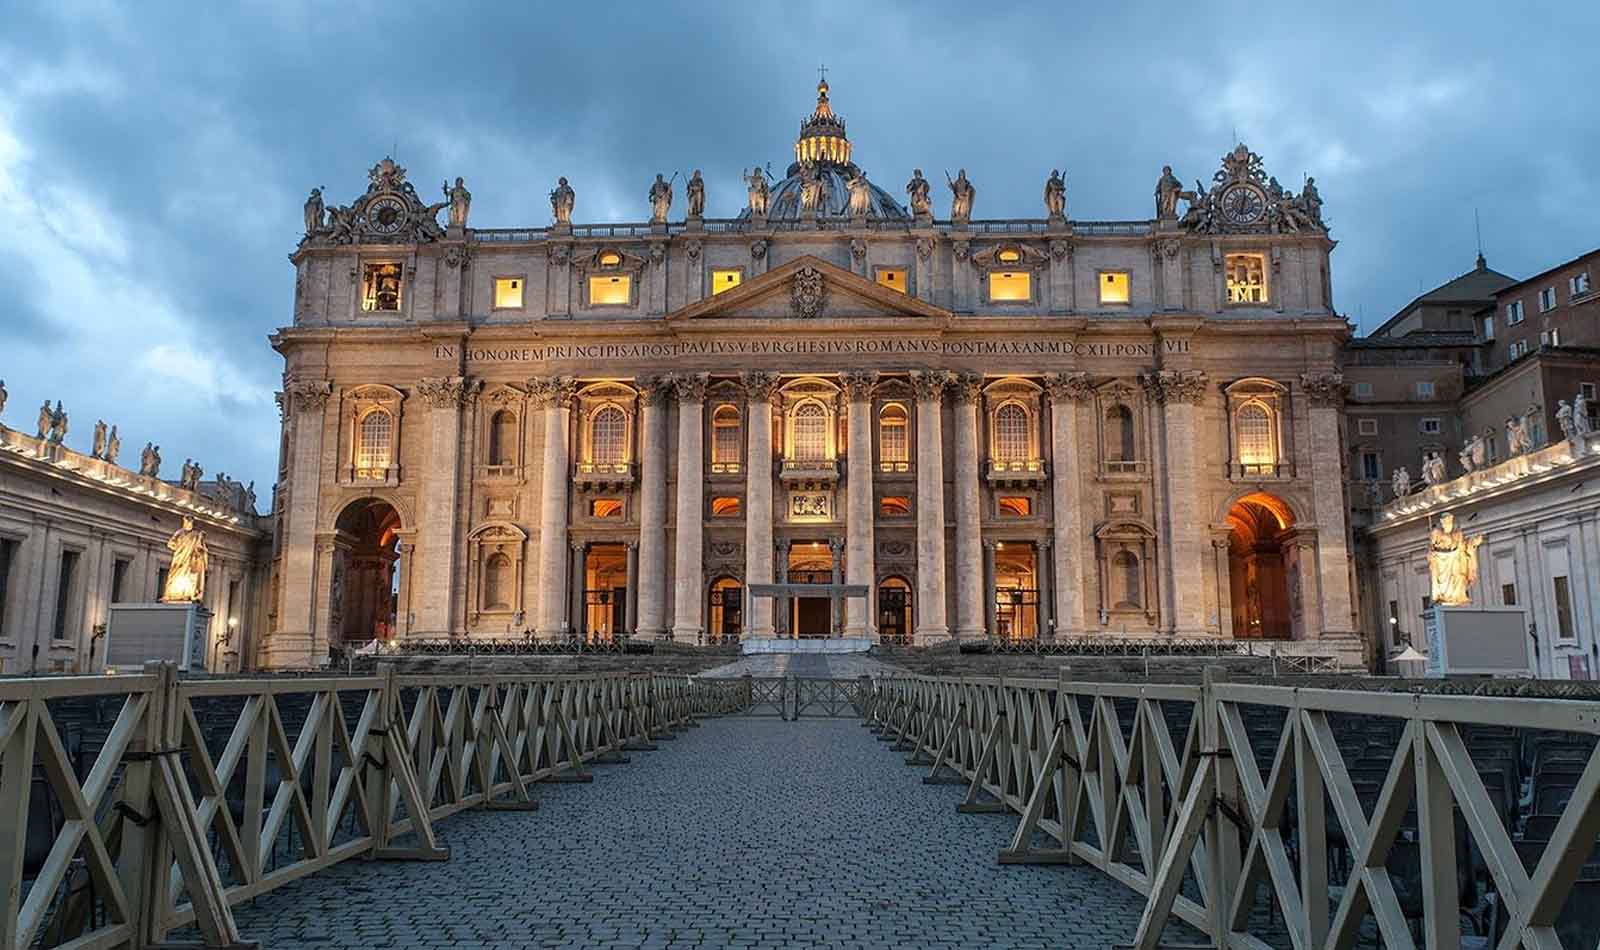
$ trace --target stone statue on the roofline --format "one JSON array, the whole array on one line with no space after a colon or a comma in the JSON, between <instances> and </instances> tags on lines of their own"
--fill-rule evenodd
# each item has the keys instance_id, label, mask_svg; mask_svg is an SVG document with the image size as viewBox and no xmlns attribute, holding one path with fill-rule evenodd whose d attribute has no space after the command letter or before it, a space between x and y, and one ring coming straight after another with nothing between
<instances>
[{"instance_id":1,"label":"stone statue on the roofline","mask_svg":"<svg viewBox=\"0 0 1600 950\"><path fill-rule=\"evenodd\" d=\"M40 408L37 420L37 427L36 438L42 440L46 438L50 431L52 422L52 411L49 399L45 399Z\"/></svg>"},{"instance_id":2,"label":"stone statue on the roofline","mask_svg":"<svg viewBox=\"0 0 1600 950\"><path fill-rule=\"evenodd\" d=\"M666 181L662 173L658 173L654 182L650 187L648 197L652 207L652 214L651 223L658 224L665 224L673 199L671 182Z\"/></svg>"},{"instance_id":3,"label":"stone statue on the roofline","mask_svg":"<svg viewBox=\"0 0 1600 950\"><path fill-rule=\"evenodd\" d=\"M1594 431L1589 412L1588 401L1581 388L1574 398L1572 403L1573 419L1573 432L1580 437L1584 437Z\"/></svg>"},{"instance_id":4,"label":"stone statue on the roofline","mask_svg":"<svg viewBox=\"0 0 1600 950\"><path fill-rule=\"evenodd\" d=\"M767 214L769 205L770 191L765 170L762 166L756 164L743 178L747 187L749 208L752 215L763 217Z\"/></svg>"},{"instance_id":5,"label":"stone statue on the roofline","mask_svg":"<svg viewBox=\"0 0 1600 950\"><path fill-rule=\"evenodd\" d=\"M305 232L308 237L319 233L324 229L325 205L322 195L322 189L318 187L312 189L304 205L304 218Z\"/></svg>"},{"instance_id":6,"label":"stone statue on the roofline","mask_svg":"<svg viewBox=\"0 0 1600 950\"><path fill-rule=\"evenodd\" d=\"M918 218L927 218L931 216L931 187L929 183L924 177L921 168L913 170L913 176L907 184L906 189L913 214Z\"/></svg>"},{"instance_id":7,"label":"stone statue on the roofline","mask_svg":"<svg viewBox=\"0 0 1600 950\"><path fill-rule=\"evenodd\" d=\"M1044 202L1048 217L1053 220L1060 220L1065 217L1066 195L1064 180L1059 170L1052 170L1044 186Z\"/></svg>"},{"instance_id":8,"label":"stone statue on the roofline","mask_svg":"<svg viewBox=\"0 0 1600 950\"><path fill-rule=\"evenodd\" d=\"M1574 436L1573 408L1567 400L1560 400L1556 414L1557 424L1565 440L1571 440Z\"/></svg>"},{"instance_id":9,"label":"stone statue on the roofline","mask_svg":"<svg viewBox=\"0 0 1600 950\"><path fill-rule=\"evenodd\" d=\"M871 196L870 185L864 173L858 171L850 179L847 184L849 196L849 212L852 218L865 218L870 210Z\"/></svg>"},{"instance_id":10,"label":"stone statue on the roofline","mask_svg":"<svg viewBox=\"0 0 1600 950\"><path fill-rule=\"evenodd\" d=\"M1515 456L1527 452L1531 447L1531 439L1528 429L1526 418L1513 416L1507 418L1505 425L1507 437L1508 455Z\"/></svg>"},{"instance_id":11,"label":"stone statue on the roofline","mask_svg":"<svg viewBox=\"0 0 1600 950\"><path fill-rule=\"evenodd\" d=\"M148 442L141 453L140 475L152 478L158 477L161 464L161 459L158 445Z\"/></svg>"},{"instance_id":12,"label":"stone statue on the roofline","mask_svg":"<svg viewBox=\"0 0 1600 950\"><path fill-rule=\"evenodd\" d=\"M8 399L8 394L3 379L0 379L0 414L3 414L6 403Z\"/></svg>"},{"instance_id":13,"label":"stone statue on the roofline","mask_svg":"<svg viewBox=\"0 0 1600 950\"><path fill-rule=\"evenodd\" d=\"M1392 475L1392 487L1395 498L1402 498L1410 493L1411 485L1411 477L1408 470L1405 466L1399 466Z\"/></svg>"},{"instance_id":14,"label":"stone statue on the roofline","mask_svg":"<svg viewBox=\"0 0 1600 950\"><path fill-rule=\"evenodd\" d=\"M97 459L101 458L105 449L108 428L104 420L100 418L92 429L92 440L91 457Z\"/></svg>"},{"instance_id":15,"label":"stone statue on the roofline","mask_svg":"<svg viewBox=\"0 0 1600 950\"><path fill-rule=\"evenodd\" d=\"M105 451L103 457L108 464L116 464L117 458L120 452L121 442L116 425L112 425L107 440Z\"/></svg>"},{"instance_id":16,"label":"stone statue on the roofline","mask_svg":"<svg viewBox=\"0 0 1600 950\"><path fill-rule=\"evenodd\" d=\"M1182 182L1174 175L1170 165L1165 165L1155 191L1157 218L1163 220L1175 220L1177 216L1177 203L1182 193Z\"/></svg>"},{"instance_id":17,"label":"stone statue on the roofline","mask_svg":"<svg viewBox=\"0 0 1600 950\"><path fill-rule=\"evenodd\" d=\"M446 183L442 189L449 208L448 219L449 227L455 229L464 229L467 224L472 195L464 185L464 179L458 176L453 186Z\"/></svg>"},{"instance_id":18,"label":"stone statue on the roofline","mask_svg":"<svg viewBox=\"0 0 1600 950\"><path fill-rule=\"evenodd\" d=\"M554 223L563 226L570 226L575 205L575 193L569 184L566 177L559 177L557 186L549 195Z\"/></svg>"},{"instance_id":19,"label":"stone statue on the roofline","mask_svg":"<svg viewBox=\"0 0 1600 950\"><path fill-rule=\"evenodd\" d=\"M1446 463L1441 452L1436 451L1429 454L1424 460L1422 468L1422 477L1425 484L1430 487L1440 484L1447 480Z\"/></svg>"},{"instance_id":20,"label":"stone statue on the roofline","mask_svg":"<svg viewBox=\"0 0 1600 950\"><path fill-rule=\"evenodd\" d=\"M48 432L48 442L53 445L58 445L62 444L68 432L69 426L68 414L63 410L62 403L58 400L51 414Z\"/></svg>"},{"instance_id":21,"label":"stone statue on the roofline","mask_svg":"<svg viewBox=\"0 0 1600 950\"><path fill-rule=\"evenodd\" d=\"M704 181L700 170L695 169L686 184L686 191L688 218L699 218L703 216L705 201Z\"/></svg>"},{"instance_id":22,"label":"stone statue on the roofline","mask_svg":"<svg viewBox=\"0 0 1600 950\"><path fill-rule=\"evenodd\" d=\"M951 221L964 223L970 221L975 199L975 188L967 178L964 168L959 170L956 178L948 181L952 194Z\"/></svg>"},{"instance_id":23,"label":"stone statue on the roofline","mask_svg":"<svg viewBox=\"0 0 1600 950\"><path fill-rule=\"evenodd\" d=\"M824 211L824 192L820 174L815 162L807 161L800 164L800 205L803 212L815 214Z\"/></svg>"}]
</instances>

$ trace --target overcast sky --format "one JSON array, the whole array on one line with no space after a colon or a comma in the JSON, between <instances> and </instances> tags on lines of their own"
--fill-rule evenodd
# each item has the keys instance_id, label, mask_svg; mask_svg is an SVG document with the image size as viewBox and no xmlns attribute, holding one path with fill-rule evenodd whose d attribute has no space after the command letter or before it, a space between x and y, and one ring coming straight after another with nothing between
<instances>
[{"instance_id":1,"label":"overcast sky","mask_svg":"<svg viewBox=\"0 0 1600 950\"><path fill-rule=\"evenodd\" d=\"M1198 5L909 3L563 4L535 13L527 3L406 10L403 3L259 2L214 10L190 3L0 2L0 373L11 393L3 422L30 430L40 400L61 398L74 420L68 444L85 449L96 417L120 424L127 463L149 439L161 444L169 478L186 457L257 485L265 506L274 470L281 363L265 337L290 319L293 250L308 188L325 185L330 203L347 203L364 190L366 169L392 150L425 197L442 178L463 175L474 194L474 226L544 225L554 178L572 179L579 221L643 221L652 174L703 169L710 216L735 215L744 201L738 170L760 160L781 174L824 61L836 110L846 117L857 163L897 197L913 165L935 178L963 166L978 188L976 217L1041 216L1040 183L1054 166L1066 171L1070 215L1082 219L1148 218L1160 165L1170 163L1185 183L1210 176L1238 136L1286 186L1315 175L1333 229L1335 306L1370 329L1418 293L1472 267L1476 208L1490 266L1522 277L1600 245L1600 121L1595 118L1600 4L1318 4L1310 14L1279 4Z\"/></svg>"}]
</instances>

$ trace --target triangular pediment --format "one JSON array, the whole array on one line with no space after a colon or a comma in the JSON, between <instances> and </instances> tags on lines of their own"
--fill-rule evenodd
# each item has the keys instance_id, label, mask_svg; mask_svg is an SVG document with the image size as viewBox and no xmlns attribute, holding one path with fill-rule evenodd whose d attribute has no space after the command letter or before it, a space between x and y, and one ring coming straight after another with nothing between
<instances>
[{"instance_id":1,"label":"triangular pediment","mask_svg":"<svg viewBox=\"0 0 1600 950\"><path fill-rule=\"evenodd\" d=\"M804 255L722 293L697 301L668 315L668 321L716 319L778 319L795 320L896 317L944 319L950 317L949 311L877 283L814 256Z\"/></svg>"}]
</instances>

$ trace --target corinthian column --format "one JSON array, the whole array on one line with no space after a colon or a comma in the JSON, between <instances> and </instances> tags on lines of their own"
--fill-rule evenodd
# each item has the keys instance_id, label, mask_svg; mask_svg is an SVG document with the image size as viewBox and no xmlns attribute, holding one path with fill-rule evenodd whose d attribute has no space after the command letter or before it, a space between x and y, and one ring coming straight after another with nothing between
<instances>
[{"instance_id":1,"label":"corinthian column","mask_svg":"<svg viewBox=\"0 0 1600 950\"><path fill-rule=\"evenodd\" d=\"M747 444L746 487L745 585L772 583L773 579L772 464L771 396L778 380L774 374L753 370L744 374L743 381L747 394L746 419ZM774 634L772 598L748 598L749 617L745 625L745 637L770 639Z\"/></svg>"},{"instance_id":2,"label":"corinthian column","mask_svg":"<svg viewBox=\"0 0 1600 950\"><path fill-rule=\"evenodd\" d=\"M462 406L472 399L481 383L458 377L438 377L419 380L416 390L429 407L428 437L418 538L421 566L421 588L426 594L419 605L417 627L424 634L447 635L453 632L458 587L454 582L456 562L456 516L460 479L460 430Z\"/></svg>"},{"instance_id":3,"label":"corinthian column","mask_svg":"<svg viewBox=\"0 0 1600 950\"><path fill-rule=\"evenodd\" d=\"M983 580L975 570L965 569L965 565L977 565L981 552L981 542L977 402L981 393L982 377L976 373L963 373L954 378L950 387L953 399L955 485L954 489L956 565L956 623L954 633L958 640L975 640L983 638L987 629Z\"/></svg>"},{"instance_id":4,"label":"corinthian column","mask_svg":"<svg viewBox=\"0 0 1600 950\"><path fill-rule=\"evenodd\" d=\"M671 380L657 377L637 381L642 406L640 494L640 533L637 557L637 628L634 635L645 640L659 639L666 635L665 598L666 564L666 506L667 434L665 405Z\"/></svg>"},{"instance_id":5,"label":"corinthian column","mask_svg":"<svg viewBox=\"0 0 1600 950\"><path fill-rule=\"evenodd\" d=\"M536 635L544 639L558 639L564 635L567 626L568 534L568 486L570 478L568 435L571 403L577 386L569 376L529 380L536 402L543 410L544 444L541 490L539 567L540 591Z\"/></svg>"},{"instance_id":6,"label":"corinthian column","mask_svg":"<svg viewBox=\"0 0 1600 950\"><path fill-rule=\"evenodd\" d=\"M1160 543L1171 555L1163 599L1163 629L1178 635L1202 635L1205 631L1203 563L1210 555L1205 550L1210 538L1203 528L1209 521L1201 514L1196 459L1199 404L1203 401L1207 386L1206 373L1196 370L1162 370L1145 375L1143 382L1149 396L1161 406L1162 464L1165 487L1165 509L1160 518Z\"/></svg>"},{"instance_id":7,"label":"corinthian column","mask_svg":"<svg viewBox=\"0 0 1600 950\"><path fill-rule=\"evenodd\" d=\"M916 618L915 643L920 646L937 644L949 638L945 603L945 555L941 404L941 396L949 375L942 371L913 372L911 379L917 399L917 590L914 610ZM963 568L970 571L977 569L974 563Z\"/></svg>"},{"instance_id":8,"label":"corinthian column","mask_svg":"<svg viewBox=\"0 0 1600 950\"><path fill-rule=\"evenodd\" d=\"M843 380L848 402L846 537L846 583L853 585L867 585L869 592L865 599L852 598L847 601L844 635L851 638L870 637L875 633L871 607L873 600L871 589L874 581L874 543L872 440L872 394L878 375L872 372L846 373Z\"/></svg>"},{"instance_id":9,"label":"corinthian column","mask_svg":"<svg viewBox=\"0 0 1600 950\"><path fill-rule=\"evenodd\" d=\"M679 403L679 435L677 463L676 541L673 639L691 643L697 642L703 631L703 411L707 378L705 373L678 377L675 382Z\"/></svg>"},{"instance_id":10,"label":"corinthian column","mask_svg":"<svg viewBox=\"0 0 1600 950\"><path fill-rule=\"evenodd\" d=\"M1054 558L1055 576L1053 614L1056 622L1056 637L1080 637L1085 632L1083 567L1085 548L1080 498L1081 477L1077 420L1078 405L1092 394L1087 372L1072 372L1048 376L1045 383L1051 403L1051 425L1052 507L1054 519ZM1046 569L1041 562L1039 569L1042 576Z\"/></svg>"},{"instance_id":11,"label":"corinthian column","mask_svg":"<svg viewBox=\"0 0 1600 950\"><path fill-rule=\"evenodd\" d=\"M314 618L317 553L316 543L324 438L331 383L326 380L305 379L288 382L279 402L291 439L291 464L286 503L287 510L279 603L279 629L268 635L266 664L270 667L303 667L326 664L328 631L324 629L318 637ZM23 563L46 564L42 551L37 557L24 558ZM414 530L415 525L402 525L406 530Z\"/></svg>"}]
</instances>

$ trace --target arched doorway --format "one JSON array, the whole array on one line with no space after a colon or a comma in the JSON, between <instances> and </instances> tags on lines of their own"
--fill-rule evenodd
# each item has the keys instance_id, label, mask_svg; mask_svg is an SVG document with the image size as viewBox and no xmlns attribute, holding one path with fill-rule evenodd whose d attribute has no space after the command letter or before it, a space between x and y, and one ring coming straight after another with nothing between
<instances>
[{"instance_id":1,"label":"arched doorway","mask_svg":"<svg viewBox=\"0 0 1600 950\"><path fill-rule=\"evenodd\" d=\"M832 553L828 544L821 541L803 542L797 541L790 544L786 578L788 583L827 584L833 581ZM828 597L794 597L789 600L790 606L789 629L794 637L801 638L813 637L826 638L832 633L831 603Z\"/></svg>"},{"instance_id":2,"label":"arched doorway","mask_svg":"<svg viewBox=\"0 0 1600 950\"><path fill-rule=\"evenodd\" d=\"M374 639L390 640L395 636L400 574L399 532L401 528L399 515L393 506L379 499L367 498L352 503L343 510L336 521L330 601L332 612L331 628L344 643L359 645Z\"/></svg>"},{"instance_id":3,"label":"arched doorway","mask_svg":"<svg viewBox=\"0 0 1600 950\"><path fill-rule=\"evenodd\" d=\"M996 546L993 583L995 600L992 633L1001 638L1015 640L1030 640L1038 638L1038 596L1037 573L1033 547L1030 543L998 542Z\"/></svg>"},{"instance_id":4,"label":"arched doorway","mask_svg":"<svg viewBox=\"0 0 1600 950\"><path fill-rule=\"evenodd\" d=\"M708 621L706 637L708 643L737 643L741 638L742 622L743 591L738 580L730 576L721 576L713 582L708 593Z\"/></svg>"},{"instance_id":5,"label":"arched doorway","mask_svg":"<svg viewBox=\"0 0 1600 950\"><path fill-rule=\"evenodd\" d=\"M626 545L619 543L593 543L588 546L584 562L583 586L584 594L584 611L579 635L590 642L612 642L619 634L626 632L627 578L627 562Z\"/></svg>"},{"instance_id":6,"label":"arched doorway","mask_svg":"<svg viewBox=\"0 0 1600 950\"><path fill-rule=\"evenodd\" d=\"M878 590L878 629L881 643L908 645L912 643L912 587L904 577L888 576L880 582Z\"/></svg>"},{"instance_id":7,"label":"arched doorway","mask_svg":"<svg viewBox=\"0 0 1600 950\"><path fill-rule=\"evenodd\" d=\"M1287 542L1294 522L1292 512L1282 500L1268 493L1256 492L1240 498L1227 513L1230 526L1229 561L1230 590L1233 636L1244 639L1292 639L1294 627L1294 611L1290 596L1289 574L1294 567Z\"/></svg>"}]
</instances>

